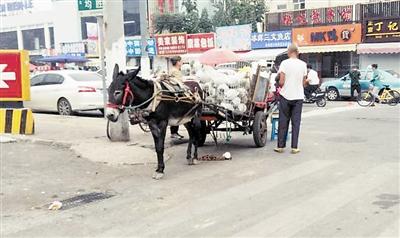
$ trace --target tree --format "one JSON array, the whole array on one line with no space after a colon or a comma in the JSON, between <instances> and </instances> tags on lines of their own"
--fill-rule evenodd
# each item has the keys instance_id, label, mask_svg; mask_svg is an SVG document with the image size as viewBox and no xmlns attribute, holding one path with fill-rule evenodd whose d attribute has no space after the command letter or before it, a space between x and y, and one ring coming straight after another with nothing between
<instances>
[{"instance_id":1,"label":"tree","mask_svg":"<svg viewBox=\"0 0 400 238\"><path fill-rule=\"evenodd\" d=\"M208 13L206 9L203 9L201 13L201 15L199 20L198 29L199 27L199 32L203 33L207 33L212 31L213 29L213 25L209 17Z\"/></svg>"},{"instance_id":2,"label":"tree","mask_svg":"<svg viewBox=\"0 0 400 238\"><path fill-rule=\"evenodd\" d=\"M257 30L256 29L257 22L262 22L264 19L264 15L266 8L264 0L222 0L215 5L216 9L215 14L213 18L213 22L214 26L224 26L244 24L252 24L253 31Z\"/></svg>"},{"instance_id":3,"label":"tree","mask_svg":"<svg viewBox=\"0 0 400 238\"><path fill-rule=\"evenodd\" d=\"M199 26L199 16L197 6L197 0L183 0L181 5L185 8L184 19L184 31L188 33L198 33L199 31L198 24Z\"/></svg>"},{"instance_id":4,"label":"tree","mask_svg":"<svg viewBox=\"0 0 400 238\"><path fill-rule=\"evenodd\" d=\"M169 33L183 32L184 30L184 23L185 19L183 14L173 14L165 13L167 14L158 15L155 17L154 24L156 33L160 33L171 32Z\"/></svg>"}]
</instances>

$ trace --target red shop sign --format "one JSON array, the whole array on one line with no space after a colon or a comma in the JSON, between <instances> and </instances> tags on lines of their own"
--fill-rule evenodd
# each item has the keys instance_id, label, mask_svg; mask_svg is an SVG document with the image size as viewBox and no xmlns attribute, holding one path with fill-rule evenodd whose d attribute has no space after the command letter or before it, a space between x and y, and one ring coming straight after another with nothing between
<instances>
[{"instance_id":1,"label":"red shop sign","mask_svg":"<svg viewBox=\"0 0 400 238\"><path fill-rule=\"evenodd\" d=\"M186 33L175 33L171 34L165 34L157 35L155 36L156 40L157 49L158 55L170 55L183 54L187 53L187 38Z\"/></svg>"},{"instance_id":2,"label":"red shop sign","mask_svg":"<svg viewBox=\"0 0 400 238\"><path fill-rule=\"evenodd\" d=\"M198 34L188 34L187 37L187 48L188 52L202 52L215 48L215 34L213 33L200 33Z\"/></svg>"}]
</instances>

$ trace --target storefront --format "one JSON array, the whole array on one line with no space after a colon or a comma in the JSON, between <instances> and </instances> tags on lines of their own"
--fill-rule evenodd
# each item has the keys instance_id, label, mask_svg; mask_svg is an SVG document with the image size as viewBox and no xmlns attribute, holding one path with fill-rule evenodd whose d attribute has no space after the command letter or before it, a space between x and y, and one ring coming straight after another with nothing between
<instances>
[{"instance_id":1,"label":"storefront","mask_svg":"<svg viewBox=\"0 0 400 238\"><path fill-rule=\"evenodd\" d=\"M378 67L382 69L393 70L398 73L400 73L400 18L394 18L378 19L366 19L363 24L363 43L358 45L357 52L359 55L360 67L365 68L369 65L374 64L378 64Z\"/></svg>"},{"instance_id":2,"label":"storefront","mask_svg":"<svg viewBox=\"0 0 400 238\"><path fill-rule=\"evenodd\" d=\"M342 76L348 72L352 65L358 65L358 55L355 53L358 45L361 41L361 24L345 24L343 25L336 25L315 27L299 28L293 28L292 35L293 43L295 43L299 46L300 56L304 61L312 65L321 78L334 78Z\"/></svg>"}]
</instances>

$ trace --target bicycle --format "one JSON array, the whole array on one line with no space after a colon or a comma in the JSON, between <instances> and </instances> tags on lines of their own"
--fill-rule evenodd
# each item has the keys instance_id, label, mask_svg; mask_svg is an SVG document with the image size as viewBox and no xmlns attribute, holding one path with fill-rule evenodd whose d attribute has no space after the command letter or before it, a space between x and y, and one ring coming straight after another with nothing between
<instances>
[{"instance_id":1,"label":"bicycle","mask_svg":"<svg viewBox=\"0 0 400 238\"><path fill-rule=\"evenodd\" d=\"M388 85L384 85L383 91L382 92L378 97L378 103L388 104L388 105L392 106L396 106L400 101L400 94L398 91L390 89ZM369 91L365 91L359 94L357 98L357 103L361 106L365 107L369 106L376 101L376 98L374 94L373 94L370 89Z\"/></svg>"}]
</instances>

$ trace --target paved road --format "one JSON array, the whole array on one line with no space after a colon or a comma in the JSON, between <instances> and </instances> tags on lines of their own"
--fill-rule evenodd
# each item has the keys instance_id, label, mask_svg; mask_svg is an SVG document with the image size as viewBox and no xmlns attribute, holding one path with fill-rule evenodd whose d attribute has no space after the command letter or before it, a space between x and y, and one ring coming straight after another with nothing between
<instances>
[{"instance_id":1,"label":"paved road","mask_svg":"<svg viewBox=\"0 0 400 238\"><path fill-rule=\"evenodd\" d=\"M266 148L258 149L252 147L252 137L235 134L231 144L221 144L216 148L210 140L201 150L200 154L220 154L229 150L233 156L233 161L204 162L197 166L189 167L185 165L184 157L185 145L174 146L168 150L172 157L167 164L165 179L158 181L150 179L154 165L112 166L78 157L67 148L22 142L1 145L2 224L1 235L6 237L19 236L31 237L68 236L89 236L112 237L128 236L175 237L228 237L399 237L399 155L400 107L378 106L374 108L353 108L343 103L328 110L316 111L310 106L302 122L301 143L302 152L297 155L272 153L275 143L269 143ZM61 211L48 211L45 205L55 200L61 200L89 192L107 192L114 197Z\"/></svg>"}]
</instances>

